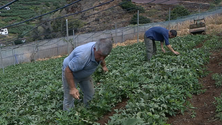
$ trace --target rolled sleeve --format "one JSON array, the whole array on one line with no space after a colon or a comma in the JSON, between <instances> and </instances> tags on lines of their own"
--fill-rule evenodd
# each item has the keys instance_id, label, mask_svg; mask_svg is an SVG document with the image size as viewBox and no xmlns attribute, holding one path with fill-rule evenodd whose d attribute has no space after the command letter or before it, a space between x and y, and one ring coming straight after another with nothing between
<instances>
[{"instance_id":1,"label":"rolled sleeve","mask_svg":"<svg viewBox=\"0 0 222 125\"><path fill-rule=\"evenodd\" d=\"M165 45L169 45L170 44L169 41L169 37L168 37L165 35L164 37Z\"/></svg>"}]
</instances>

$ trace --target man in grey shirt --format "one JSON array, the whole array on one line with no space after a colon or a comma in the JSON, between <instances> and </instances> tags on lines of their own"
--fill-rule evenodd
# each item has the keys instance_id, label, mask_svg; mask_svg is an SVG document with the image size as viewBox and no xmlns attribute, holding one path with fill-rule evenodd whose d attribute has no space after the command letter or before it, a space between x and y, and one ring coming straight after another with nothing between
<instances>
[{"instance_id":1,"label":"man in grey shirt","mask_svg":"<svg viewBox=\"0 0 222 125\"><path fill-rule=\"evenodd\" d=\"M91 100L93 98L94 92L94 87L92 81L91 76L99 65L100 63L104 71L108 71L106 64L104 59L108 56L112 49L112 41L108 39L100 39L99 41L95 42L90 42L86 44L82 45L79 46L74 49L69 56L64 59L63 63L62 72L62 76L64 95L63 106L63 110L69 110L69 109L74 107L74 99L80 99L80 95L77 86L79 83L80 88L83 92L84 97L83 98L83 103L87 106L87 102Z\"/></svg>"}]
</instances>

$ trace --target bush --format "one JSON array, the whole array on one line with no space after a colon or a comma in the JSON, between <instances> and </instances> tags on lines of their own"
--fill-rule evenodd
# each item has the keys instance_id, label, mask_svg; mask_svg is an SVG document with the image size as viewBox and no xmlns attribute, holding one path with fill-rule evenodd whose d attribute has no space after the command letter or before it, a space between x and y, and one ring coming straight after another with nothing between
<instances>
[{"instance_id":1,"label":"bush","mask_svg":"<svg viewBox=\"0 0 222 125\"><path fill-rule=\"evenodd\" d=\"M69 28L69 34L71 35L73 34L73 30L76 32L74 33L78 32L78 29L83 27L85 24L86 23L78 19L73 19L69 18L68 24ZM54 32L61 32L63 35L64 37L66 34L66 20L64 19L62 20L56 20L51 23L52 27ZM61 29L62 27L62 31Z\"/></svg>"},{"instance_id":2,"label":"bush","mask_svg":"<svg viewBox=\"0 0 222 125\"><path fill-rule=\"evenodd\" d=\"M221 1L222 3L222 0L214 0L214 4L218 5L218 3L219 5Z\"/></svg>"},{"instance_id":3,"label":"bush","mask_svg":"<svg viewBox=\"0 0 222 125\"><path fill-rule=\"evenodd\" d=\"M16 20L18 20L18 17L6 17L8 18L3 18L2 21L6 22L10 22Z\"/></svg>"},{"instance_id":4,"label":"bush","mask_svg":"<svg viewBox=\"0 0 222 125\"><path fill-rule=\"evenodd\" d=\"M142 16L139 15L139 24L144 24L152 22L151 21L149 18ZM133 15L133 17L131 19L130 24L137 24L137 14Z\"/></svg>"},{"instance_id":5,"label":"bush","mask_svg":"<svg viewBox=\"0 0 222 125\"><path fill-rule=\"evenodd\" d=\"M189 15L191 13L183 6L178 5L178 6L175 7L170 14L172 20L173 19L178 19L176 18L181 17Z\"/></svg>"},{"instance_id":6,"label":"bush","mask_svg":"<svg viewBox=\"0 0 222 125\"><path fill-rule=\"evenodd\" d=\"M143 7L139 6L136 5L131 2L127 1L123 1L120 5L122 9L126 10L127 12L132 13L137 12L138 9L140 12L140 13L144 13L145 11Z\"/></svg>"},{"instance_id":7,"label":"bush","mask_svg":"<svg viewBox=\"0 0 222 125\"><path fill-rule=\"evenodd\" d=\"M14 41L14 43L15 45L22 44L24 43L22 39L18 39Z\"/></svg>"}]
</instances>

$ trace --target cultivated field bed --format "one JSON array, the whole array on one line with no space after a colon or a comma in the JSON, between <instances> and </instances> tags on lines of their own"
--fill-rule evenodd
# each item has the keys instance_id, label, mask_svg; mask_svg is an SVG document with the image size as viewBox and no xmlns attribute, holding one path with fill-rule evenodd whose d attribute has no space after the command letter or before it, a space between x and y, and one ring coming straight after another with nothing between
<instances>
[{"instance_id":1,"label":"cultivated field bed","mask_svg":"<svg viewBox=\"0 0 222 125\"><path fill-rule=\"evenodd\" d=\"M95 95L88 108L84 108L81 101L75 101L75 109L69 112L62 111L62 103L63 97L61 75L61 70L62 62L65 57L21 64L5 68L5 73L0 72L0 111L1 115L0 120L0 124L55 124L77 124L81 125L92 124L101 124L96 122L112 110L116 105L126 99L128 100L125 107L115 110L116 113L112 115L106 124L111 125L117 125L152 124L166 124L169 116L173 116L180 113L184 113L188 108L192 108L188 99L194 94L199 94L205 92L198 80L210 73L206 71L205 64L209 63L210 51L214 49L222 48L221 38L219 36L205 35L197 35L193 36L189 35L184 37L178 37L170 40L174 49L180 52L180 55L176 56L166 48L166 53L162 53L158 45L157 55L153 57L149 64L145 59L145 47L144 42L140 42L126 46L118 46L113 49L111 53L106 59L106 61L109 72L103 73L100 66L93 75L96 91ZM196 47L201 44L203 47Z\"/></svg>"}]
</instances>

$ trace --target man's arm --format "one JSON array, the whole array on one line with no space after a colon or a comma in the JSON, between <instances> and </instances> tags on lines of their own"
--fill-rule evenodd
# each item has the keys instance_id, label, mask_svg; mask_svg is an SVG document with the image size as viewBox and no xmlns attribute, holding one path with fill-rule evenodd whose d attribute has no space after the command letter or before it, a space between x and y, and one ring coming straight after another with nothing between
<instances>
[{"instance_id":1,"label":"man's arm","mask_svg":"<svg viewBox=\"0 0 222 125\"><path fill-rule=\"evenodd\" d=\"M164 38L164 40L166 45L168 48L169 50L170 48L170 52L171 50L174 54L179 55L179 52L175 51L172 47L169 42L169 38L168 34L166 35L165 33Z\"/></svg>"},{"instance_id":2,"label":"man's arm","mask_svg":"<svg viewBox=\"0 0 222 125\"><path fill-rule=\"evenodd\" d=\"M164 42L160 42L162 51L165 53L164 44Z\"/></svg>"},{"instance_id":3,"label":"man's arm","mask_svg":"<svg viewBox=\"0 0 222 125\"><path fill-rule=\"evenodd\" d=\"M79 92L75 85L74 81L73 74L69 67L67 66L65 70L65 77L69 86L70 91L70 95L72 95L75 99L79 99Z\"/></svg>"},{"instance_id":4,"label":"man's arm","mask_svg":"<svg viewBox=\"0 0 222 125\"><path fill-rule=\"evenodd\" d=\"M175 51L171 46L172 45L167 45L167 46L174 54L179 55L179 52Z\"/></svg>"}]
</instances>

